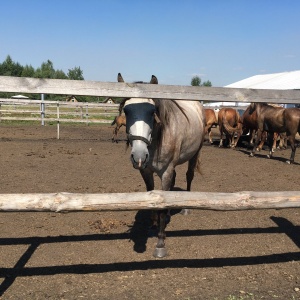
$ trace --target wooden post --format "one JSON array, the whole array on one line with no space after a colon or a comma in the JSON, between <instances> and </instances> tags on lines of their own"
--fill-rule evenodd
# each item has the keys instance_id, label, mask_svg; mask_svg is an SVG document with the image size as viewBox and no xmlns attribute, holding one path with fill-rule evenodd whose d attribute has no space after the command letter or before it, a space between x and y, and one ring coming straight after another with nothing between
<instances>
[{"instance_id":1,"label":"wooden post","mask_svg":"<svg viewBox=\"0 0 300 300\"><path fill-rule=\"evenodd\" d=\"M86 117L87 127L89 124L89 118L88 109L88 105L86 105Z\"/></svg>"},{"instance_id":2,"label":"wooden post","mask_svg":"<svg viewBox=\"0 0 300 300\"><path fill-rule=\"evenodd\" d=\"M60 125L59 116L60 118L59 109L59 101L57 101L57 139L60 139Z\"/></svg>"}]
</instances>

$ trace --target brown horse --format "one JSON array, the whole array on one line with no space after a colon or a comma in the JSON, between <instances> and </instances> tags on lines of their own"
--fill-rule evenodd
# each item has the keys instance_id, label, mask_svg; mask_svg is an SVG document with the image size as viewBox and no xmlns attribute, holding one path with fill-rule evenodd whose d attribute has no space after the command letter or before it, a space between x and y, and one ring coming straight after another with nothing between
<instances>
[{"instance_id":1,"label":"brown horse","mask_svg":"<svg viewBox=\"0 0 300 300\"><path fill-rule=\"evenodd\" d=\"M162 99L132 98L123 100L120 106L120 111L123 107L126 117L126 131L128 135L128 141L131 146L131 161L134 168L139 170L148 191L154 190L154 172L160 177L162 190L169 191L174 188L176 175L175 168L178 165L188 162L188 168L186 173L187 191L191 191L191 184L194 177L194 171L200 169L200 151L203 144L205 133L205 119L204 110L201 104L197 101L181 101ZM158 239L154 255L156 257L162 257L166 256L165 240L166 234L167 210L154 210L154 225L157 225L158 231ZM157 84L158 82L156 77L152 75L150 84ZM118 82L125 82L120 74L118 74Z\"/></svg>"},{"instance_id":2,"label":"brown horse","mask_svg":"<svg viewBox=\"0 0 300 300\"><path fill-rule=\"evenodd\" d=\"M222 108L218 113L218 122L220 134L220 140L219 147L223 146L223 135L225 132L226 139L226 143L230 145L231 148L235 148L242 133L242 126L241 119L239 114L235 109L231 108ZM235 138L235 134L237 134L236 140Z\"/></svg>"},{"instance_id":3,"label":"brown horse","mask_svg":"<svg viewBox=\"0 0 300 300\"><path fill-rule=\"evenodd\" d=\"M271 158L273 154L272 147L272 142L271 140L274 132L281 133L286 132L286 135L290 143L292 151L290 158L286 163L294 163L294 159L296 150L295 139L297 132L300 134L300 108L282 108L274 107L265 103L251 103L250 108L249 115L257 111L257 123L258 127L257 134L257 139L253 149L250 156L254 156L256 148L258 143L261 138L262 132L265 131L269 133L268 138L270 148L268 157Z\"/></svg>"},{"instance_id":4,"label":"brown horse","mask_svg":"<svg viewBox=\"0 0 300 300\"><path fill-rule=\"evenodd\" d=\"M251 114L249 113L250 109L251 106L249 105L243 114L242 119L243 129L243 133L246 134L249 132L249 136L250 140L249 143L250 145L254 145L254 141L255 137L258 127L257 116L257 112L255 111ZM284 134L279 134L275 132L273 138L273 142L272 151L274 152L276 148L277 144L278 136L280 141L279 144L279 148L285 148L287 147L286 142L286 138L282 135ZM262 148L267 138L267 133L268 132L264 131L262 133L261 140L258 145L256 149L256 151L260 151Z\"/></svg>"},{"instance_id":5,"label":"brown horse","mask_svg":"<svg viewBox=\"0 0 300 300\"><path fill-rule=\"evenodd\" d=\"M211 129L213 126L217 126L218 124L218 118L217 120L218 114L212 109L205 108L205 117L206 121L205 126L205 134L208 134L209 141L212 145L213 143Z\"/></svg>"},{"instance_id":6,"label":"brown horse","mask_svg":"<svg viewBox=\"0 0 300 300\"><path fill-rule=\"evenodd\" d=\"M118 132L122 126L126 126L126 117L123 115L118 115L120 116L116 116L111 124L112 127L115 123L116 125L113 131L112 142L116 142L117 144L118 140L117 138L118 136Z\"/></svg>"}]
</instances>

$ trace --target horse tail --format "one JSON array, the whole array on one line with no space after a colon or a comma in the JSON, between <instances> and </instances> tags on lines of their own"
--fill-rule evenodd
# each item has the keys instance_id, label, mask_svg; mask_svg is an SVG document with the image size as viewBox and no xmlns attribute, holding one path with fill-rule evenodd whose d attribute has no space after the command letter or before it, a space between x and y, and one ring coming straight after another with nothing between
<instances>
[{"instance_id":1,"label":"horse tail","mask_svg":"<svg viewBox=\"0 0 300 300\"><path fill-rule=\"evenodd\" d=\"M111 126L115 124L116 124L116 120L117 118L116 116L111 124Z\"/></svg>"},{"instance_id":2,"label":"horse tail","mask_svg":"<svg viewBox=\"0 0 300 300\"><path fill-rule=\"evenodd\" d=\"M238 131L238 127L232 127L228 122L225 115L224 114L222 121L223 125L225 129L229 134L233 134Z\"/></svg>"}]
</instances>

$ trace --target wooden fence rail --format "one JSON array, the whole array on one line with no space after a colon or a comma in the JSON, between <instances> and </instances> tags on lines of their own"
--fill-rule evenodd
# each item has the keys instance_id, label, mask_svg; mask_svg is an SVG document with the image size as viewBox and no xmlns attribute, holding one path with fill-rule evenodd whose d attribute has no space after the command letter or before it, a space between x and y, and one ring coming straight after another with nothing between
<instances>
[{"instance_id":1,"label":"wooden fence rail","mask_svg":"<svg viewBox=\"0 0 300 300\"><path fill-rule=\"evenodd\" d=\"M0 194L0 211L52 211L56 212L69 211L90 211L123 210L160 209L173 208L193 208L211 210L238 210L284 208L291 208L300 207L300 191L272 192L251 192L246 191L234 193L193 192L166 191L155 190L150 192L92 194L72 193L22 194Z\"/></svg>"},{"instance_id":2,"label":"wooden fence rail","mask_svg":"<svg viewBox=\"0 0 300 300\"><path fill-rule=\"evenodd\" d=\"M300 207L300 191L262 192L217 193L152 191L144 193L83 194L58 193L48 194L0 194L0 211L70 211L93 210L128 210L172 208L193 208L219 210L238 210ZM245 102L291 103L296 104L300 103L300 90L272 90L205 87L180 86L119 83L46 79L24 78L0 76L0 92L76 95L120 97L137 97L171 99L179 100Z\"/></svg>"},{"instance_id":3,"label":"wooden fence rail","mask_svg":"<svg viewBox=\"0 0 300 300\"><path fill-rule=\"evenodd\" d=\"M76 80L45 79L18 77L0 76L0 92L34 93L39 94L55 94L74 95L97 96L120 97L138 97L170 99L185 100L195 100L245 102L298 103L300 100L300 90L272 90L211 87L180 86L130 83L118 83Z\"/></svg>"}]
</instances>

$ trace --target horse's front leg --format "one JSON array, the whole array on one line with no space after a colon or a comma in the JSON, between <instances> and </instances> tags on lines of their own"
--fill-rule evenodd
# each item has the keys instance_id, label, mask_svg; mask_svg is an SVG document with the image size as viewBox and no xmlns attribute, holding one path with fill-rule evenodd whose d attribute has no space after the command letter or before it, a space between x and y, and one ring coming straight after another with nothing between
<instances>
[{"instance_id":1,"label":"horse's front leg","mask_svg":"<svg viewBox=\"0 0 300 300\"><path fill-rule=\"evenodd\" d=\"M151 191L154 190L154 180L153 173L150 169L146 168L139 171L145 183L147 191ZM151 214L151 226L149 229L149 236L152 236L157 233L157 229L159 225L158 215L156 210L153 210Z\"/></svg>"},{"instance_id":2,"label":"horse's front leg","mask_svg":"<svg viewBox=\"0 0 300 300\"><path fill-rule=\"evenodd\" d=\"M249 134L250 138L249 144L252 145L254 145L254 140L256 131L253 129L251 129Z\"/></svg>"},{"instance_id":3,"label":"horse's front leg","mask_svg":"<svg viewBox=\"0 0 300 300\"><path fill-rule=\"evenodd\" d=\"M154 253L153 252L154 257L161 258L165 257L167 255L167 251L165 247L166 232L165 232L167 221L169 221L170 216L168 216L168 210L162 210L158 211L158 223L159 221L158 239ZM169 166L166 171L162 174L157 174L160 176L162 185L162 190L167 191L169 191L174 187L175 183L175 179L176 175L174 166Z\"/></svg>"},{"instance_id":4,"label":"horse's front leg","mask_svg":"<svg viewBox=\"0 0 300 300\"><path fill-rule=\"evenodd\" d=\"M273 135L272 151L272 152L276 152L275 151L277 147L277 141L279 137L279 133L274 132Z\"/></svg>"},{"instance_id":5,"label":"horse's front leg","mask_svg":"<svg viewBox=\"0 0 300 300\"><path fill-rule=\"evenodd\" d=\"M154 257L158 258L162 258L166 256L167 255L167 251L165 245L166 234L165 230L166 226L166 222L167 210L163 210L158 212L159 228L158 235L158 239L155 250L153 254Z\"/></svg>"},{"instance_id":6,"label":"horse's front leg","mask_svg":"<svg viewBox=\"0 0 300 300\"><path fill-rule=\"evenodd\" d=\"M249 156L252 157L253 157L257 148L258 144L261 139L262 135L262 131L263 130L259 129L257 131L257 138L256 138L254 146Z\"/></svg>"}]
</instances>

